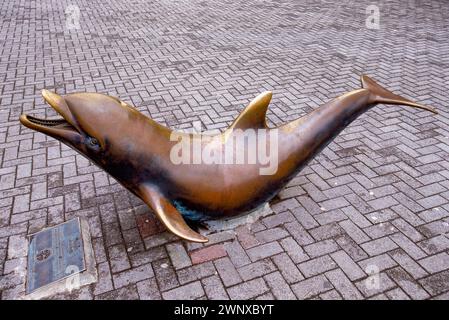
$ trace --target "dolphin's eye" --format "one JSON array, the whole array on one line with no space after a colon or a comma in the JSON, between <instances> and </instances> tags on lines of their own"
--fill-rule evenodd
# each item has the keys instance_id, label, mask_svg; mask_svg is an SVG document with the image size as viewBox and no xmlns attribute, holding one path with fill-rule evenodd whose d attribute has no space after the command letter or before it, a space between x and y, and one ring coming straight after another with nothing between
<instances>
[{"instance_id":1,"label":"dolphin's eye","mask_svg":"<svg viewBox=\"0 0 449 320\"><path fill-rule=\"evenodd\" d=\"M94 138L91 138L90 140L90 144L93 146L97 146L98 144L98 140Z\"/></svg>"}]
</instances>

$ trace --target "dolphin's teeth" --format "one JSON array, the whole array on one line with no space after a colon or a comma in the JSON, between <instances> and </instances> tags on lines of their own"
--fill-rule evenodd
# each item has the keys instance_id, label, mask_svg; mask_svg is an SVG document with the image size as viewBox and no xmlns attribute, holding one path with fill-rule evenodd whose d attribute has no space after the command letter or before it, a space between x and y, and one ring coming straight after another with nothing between
<instances>
[{"instance_id":1,"label":"dolphin's teeth","mask_svg":"<svg viewBox=\"0 0 449 320\"><path fill-rule=\"evenodd\" d=\"M68 122L64 119L40 119L30 116L27 117L30 122L40 125L49 126L54 126L67 123Z\"/></svg>"}]
</instances>

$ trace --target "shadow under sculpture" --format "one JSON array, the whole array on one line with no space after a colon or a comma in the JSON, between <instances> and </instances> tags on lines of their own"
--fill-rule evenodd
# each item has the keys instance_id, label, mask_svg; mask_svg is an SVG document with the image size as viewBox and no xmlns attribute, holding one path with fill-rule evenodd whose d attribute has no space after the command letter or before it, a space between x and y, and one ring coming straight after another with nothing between
<instances>
[{"instance_id":1,"label":"shadow under sculpture","mask_svg":"<svg viewBox=\"0 0 449 320\"><path fill-rule=\"evenodd\" d=\"M181 238L196 242L207 242L208 238L191 229L185 220L200 220L207 217L213 219L229 217L250 212L271 199L318 153L357 117L379 103L410 106L437 113L433 108L412 102L385 89L366 76L361 76L362 88L345 94L323 105L301 118L275 128L269 128L266 123L266 112L272 96L272 92L265 92L256 97L224 132L216 135L176 132L152 120L118 98L96 93L76 93L63 96L44 90L42 94L46 102L61 115L62 119L54 120L40 119L26 114L20 115L20 122L27 127L56 138L88 158L111 175L125 187L145 202L154 212L167 229ZM251 163L209 163L176 163L173 159L173 149L179 147L179 139L186 141L189 146L199 146L199 150L192 152L202 152L205 148L222 156L226 145L232 142L236 132L244 132L250 130L263 132L263 139L250 141L239 148L250 148L264 140L266 146L277 144L276 157L276 171L268 174L260 174L265 165L258 159ZM236 154L233 159L246 150L234 150ZM274 129L277 135L271 135ZM270 141L274 136L277 141Z\"/></svg>"}]
</instances>

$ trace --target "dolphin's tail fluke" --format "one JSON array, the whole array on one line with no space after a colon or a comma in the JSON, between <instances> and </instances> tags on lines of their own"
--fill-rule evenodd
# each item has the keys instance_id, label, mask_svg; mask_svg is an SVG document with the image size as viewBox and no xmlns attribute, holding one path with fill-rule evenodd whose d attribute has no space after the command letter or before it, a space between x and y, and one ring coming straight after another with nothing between
<instances>
[{"instance_id":1,"label":"dolphin's tail fluke","mask_svg":"<svg viewBox=\"0 0 449 320\"><path fill-rule=\"evenodd\" d=\"M381 86L372 79L365 75L361 75L361 81L362 87L369 90L372 94L373 103L393 104L398 105L404 105L416 108L427 110L437 114L439 113L433 108L416 103L409 100L393 93Z\"/></svg>"}]
</instances>

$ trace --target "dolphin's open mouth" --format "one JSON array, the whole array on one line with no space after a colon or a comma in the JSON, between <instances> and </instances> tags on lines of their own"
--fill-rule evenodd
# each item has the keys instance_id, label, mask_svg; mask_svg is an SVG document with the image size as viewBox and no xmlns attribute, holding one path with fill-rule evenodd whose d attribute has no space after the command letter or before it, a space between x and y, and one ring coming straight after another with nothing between
<instances>
[{"instance_id":1,"label":"dolphin's open mouth","mask_svg":"<svg viewBox=\"0 0 449 320\"><path fill-rule=\"evenodd\" d=\"M42 94L46 102L63 118L57 119L43 119L24 114L19 117L22 124L31 129L47 134L56 138L64 138L67 140L75 134L79 135L78 127L63 97L43 89Z\"/></svg>"},{"instance_id":2,"label":"dolphin's open mouth","mask_svg":"<svg viewBox=\"0 0 449 320\"><path fill-rule=\"evenodd\" d=\"M69 124L65 119L40 119L32 116L26 115L26 119L32 123L40 126L49 127L65 128L68 129L73 128L74 130L74 127Z\"/></svg>"}]
</instances>

